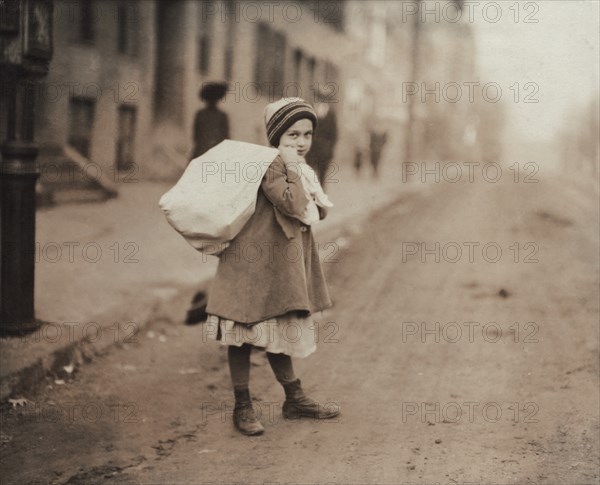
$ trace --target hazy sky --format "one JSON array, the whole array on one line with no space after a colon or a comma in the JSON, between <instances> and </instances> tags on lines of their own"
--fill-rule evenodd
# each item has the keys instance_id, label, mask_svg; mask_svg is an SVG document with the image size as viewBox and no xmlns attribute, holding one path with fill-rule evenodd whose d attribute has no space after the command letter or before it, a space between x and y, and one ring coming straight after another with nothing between
<instances>
[{"instance_id":1,"label":"hazy sky","mask_svg":"<svg viewBox=\"0 0 600 485\"><path fill-rule=\"evenodd\" d=\"M511 101L511 129L534 139L551 137L556 128L560 126L565 111L575 103L585 103L594 95L598 94L599 39L600 35L599 10L599 0L576 1L570 0L506 1L497 2L501 7L502 16L496 24L487 20L495 19L496 13L492 7L487 12L487 19L474 7L478 70L482 82L498 82L502 88L503 98ZM518 102L514 99L516 87L518 81L520 89ZM531 100L539 99L537 104L523 102L528 94ZM528 21L537 20L537 23L525 23L526 16ZM480 1L482 6L493 2ZM515 15L518 8L519 13L518 22ZM527 82L535 83L524 88Z\"/></svg>"}]
</instances>

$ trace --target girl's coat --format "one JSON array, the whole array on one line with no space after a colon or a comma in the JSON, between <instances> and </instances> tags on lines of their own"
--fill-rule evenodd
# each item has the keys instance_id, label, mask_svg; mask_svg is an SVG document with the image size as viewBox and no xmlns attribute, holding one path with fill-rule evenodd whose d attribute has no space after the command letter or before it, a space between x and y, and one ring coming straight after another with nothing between
<instances>
[{"instance_id":1,"label":"girl's coat","mask_svg":"<svg viewBox=\"0 0 600 485\"><path fill-rule=\"evenodd\" d=\"M221 254L216 276L213 280L206 312L242 323L256 323L294 310L316 312L332 306L319 258L318 251L310 228L295 218L301 217L309 202L306 196L300 179L297 175L289 177L283 160L278 156L268 169L259 189L255 212L239 234L231 242L229 247Z\"/></svg>"}]
</instances>

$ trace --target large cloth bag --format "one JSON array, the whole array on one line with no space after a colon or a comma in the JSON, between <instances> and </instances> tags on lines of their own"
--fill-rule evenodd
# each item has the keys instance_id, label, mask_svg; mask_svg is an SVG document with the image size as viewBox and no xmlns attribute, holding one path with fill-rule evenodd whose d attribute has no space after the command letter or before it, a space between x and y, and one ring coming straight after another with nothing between
<instances>
[{"instance_id":1,"label":"large cloth bag","mask_svg":"<svg viewBox=\"0 0 600 485\"><path fill-rule=\"evenodd\" d=\"M202 155L192 160L177 183L161 197L159 204L171 226L183 236L188 243L196 249L207 254L219 254L240 231L255 211L258 190L263 177L271 163L279 153L277 149L239 141L225 140Z\"/></svg>"}]
</instances>

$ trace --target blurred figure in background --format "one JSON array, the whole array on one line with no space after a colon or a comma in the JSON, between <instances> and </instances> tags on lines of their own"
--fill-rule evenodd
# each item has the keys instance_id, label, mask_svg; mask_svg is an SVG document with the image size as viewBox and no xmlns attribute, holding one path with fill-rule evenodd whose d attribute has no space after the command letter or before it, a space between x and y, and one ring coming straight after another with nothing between
<instances>
[{"instance_id":1,"label":"blurred figure in background","mask_svg":"<svg viewBox=\"0 0 600 485\"><path fill-rule=\"evenodd\" d=\"M361 149L357 145L354 150L354 161L353 166L354 164L355 173L357 177L360 177L360 174L362 166L362 159L363 157Z\"/></svg>"},{"instance_id":2,"label":"blurred figure in background","mask_svg":"<svg viewBox=\"0 0 600 485\"><path fill-rule=\"evenodd\" d=\"M317 102L315 105L315 110L317 114L319 131L314 136L311 150L308 154L307 158L307 162L316 172L321 185L325 190L326 186L327 171L333 159L334 152L338 137L337 121L335 113L329 102L327 100L328 96L319 90L317 93Z\"/></svg>"},{"instance_id":3,"label":"blurred figure in background","mask_svg":"<svg viewBox=\"0 0 600 485\"><path fill-rule=\"evenodd\" d=\"M373 172L373 177L378 178L379 174L379 164L383 148L387 141L387 132L380 130L371 130L370 133L369 148L370 146L370 161L372 166Z\"/></svg>"},{"instance_id":4,"label":"blurred figure in background","mask_svg":"<svg viewBox=\"0 0 600 485\"><path fill-rule=\"evenodd\" d=\"M217 108L217 103L225 96L228 87L227 83L221 82L205 83L200 91L199 96L206 103L206 107L198 111L195 118L193 131L194 141L194 147L191 159L199 156L229 137L229 122L227 114Z\"/></svg>"},{"instance_id":5,"label":"blurred figure in background","mask_svg":"<svg viewBox=\"0 0 600 485\"><path fill-rule=\"evenodd\" d=\"M217 104L226 94L228 87L227 83L221 82L204 83L198 96L206 103L206 107L196 113L193 130L194 146L191 159L196 158L229 137L229 122L227 114L217 108ZM208 285L199 289L193 298L190 308L187 313L186 324L191 325L204 321L207 317L206 312L208 293Z\"/></svg>"}]
</instances>

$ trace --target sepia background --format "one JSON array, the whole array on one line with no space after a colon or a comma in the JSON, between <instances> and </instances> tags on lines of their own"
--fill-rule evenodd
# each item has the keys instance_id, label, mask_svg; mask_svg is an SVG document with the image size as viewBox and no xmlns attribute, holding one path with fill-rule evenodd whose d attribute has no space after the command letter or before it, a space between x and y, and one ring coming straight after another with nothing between
<instances>
[{"instance_id":1,"label":"sepia background","mask_svg":"<svg viewBox=\"0 0 600 485\"><path fill-rule=\"evenodd\" d=\"M253 1L233 0L37 0L0 3L3 79L0 125L3 170L2 301L5 318L15 301L30 301L31 312L15 326L36 322L23 336L4 328L0 342L2 483L79 484L333 483L338 484L600 484L598 355L599 281L599 5L598 1L334 0ZM217 107L228 116L230 139L265 145L264 107L282 96L299 96L334 113L337 136L323 185L334 204L327 219L313 228L335 307L318 315L318 353L294 363L305 385L321 402L338 404L343 414L333 422L285 422L279 413L283 397L260 351L253 355L252 387L267 432L260 438L241 437L231 426L232 396L225 351L207 340L201 324L185 325L194 296L201 311L218 260L195 251L167 223L157 201L180 177L193 155L195 115L204 105L198 94L204 84L224 81L229 87ZM31 193L14 189L15 173L29 177ZM22 251L16 237L33 228L32 247ZM27 266L35 270L35 284L10 270ZM13 208L21 204L35 211L35 221Z\"/></svg>"}]
</instances>

